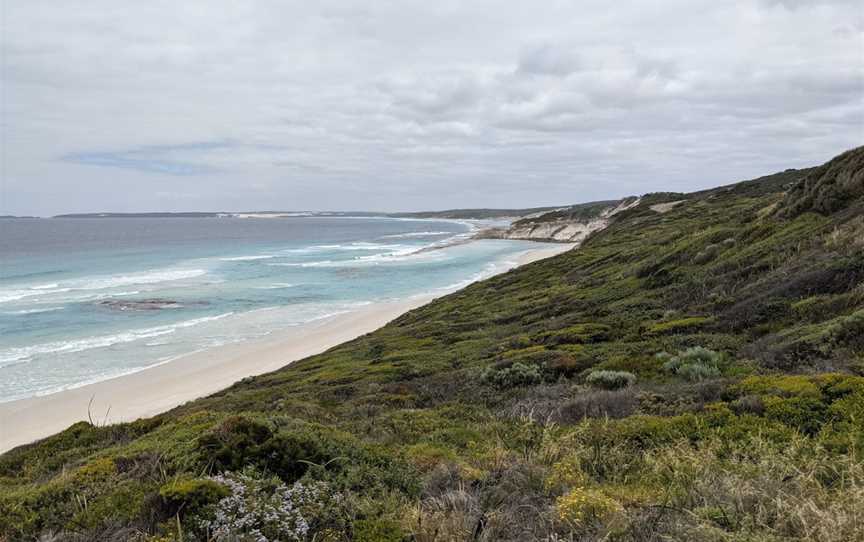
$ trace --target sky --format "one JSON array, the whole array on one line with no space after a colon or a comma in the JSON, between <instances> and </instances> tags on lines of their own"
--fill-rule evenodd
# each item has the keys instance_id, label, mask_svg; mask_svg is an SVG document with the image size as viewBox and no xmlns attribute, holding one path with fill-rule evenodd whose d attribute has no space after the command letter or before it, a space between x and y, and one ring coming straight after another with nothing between
<instances>
[{"instance_id":1,"label":"sky","mask_svg":"<svg viewBox=\"0 0 864 542\"><path fill-rule=\"evenodd\" d=\"M517 208L575 203L659 191L692 191L796 167L813 166L864 142L864 4L858 0L569 0L520 1L458 0L247 0L2 0L0 95L0 214L49 215L72 212L295 210L420 210L473 207Z\"/></svg>"}]
</instances>

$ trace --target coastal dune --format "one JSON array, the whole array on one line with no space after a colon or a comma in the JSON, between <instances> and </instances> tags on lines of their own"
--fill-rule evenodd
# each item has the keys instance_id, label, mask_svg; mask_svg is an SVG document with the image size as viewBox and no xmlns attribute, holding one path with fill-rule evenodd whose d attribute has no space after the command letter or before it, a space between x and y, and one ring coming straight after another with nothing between
<instances>
[{"instance_id":1,"label":"coastal dune","mask_svg":"<svg viewBox=\"0 0 864 542\"><path fill-rule=\"evenodd\" d=\"M318 354L334 346L373 331L406 312L453 291L449 290L433 294L417 296L397 301L376 303L359 309L271 334L263 338L214 348L182 356L170 362L127 375L47 395L0 403L0 453L58 432L79 421L91 421L96 424L125 422L161 413L191 400L217 392L244 378L274 371L294 361ZM521 254L514 265L501 271L552 256L573 248L573 244L543 245Z\"/></svg>"}]
</instances>

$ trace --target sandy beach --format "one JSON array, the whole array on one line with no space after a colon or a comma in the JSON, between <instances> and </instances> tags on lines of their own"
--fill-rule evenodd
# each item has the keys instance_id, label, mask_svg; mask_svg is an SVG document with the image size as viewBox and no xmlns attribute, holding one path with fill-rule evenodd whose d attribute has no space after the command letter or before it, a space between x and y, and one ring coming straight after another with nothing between
<instances>
[{"instance_id":1,"label":"sandy beach","mask_svg":"<svg viewBox=\"0 0 864 542\"><path fill-rule=\"evenodd\" d=\"M182 356L170 362L127 375L48 395L0 403L0 453L58 432L79 421L92 421L99 424L123 422L158 414L189 401L224 389L240 379L273 371L293 362L322 352L334 346L375 330L404 313L453 291L449 290L432 295L415 296L401 301L378 303L353 311L270 334L266 337L218 347ZM573 244L541 244L536 248L521 254L516 265L521 265L552 256L573 248Z\"/></svg>"}]
</instances>

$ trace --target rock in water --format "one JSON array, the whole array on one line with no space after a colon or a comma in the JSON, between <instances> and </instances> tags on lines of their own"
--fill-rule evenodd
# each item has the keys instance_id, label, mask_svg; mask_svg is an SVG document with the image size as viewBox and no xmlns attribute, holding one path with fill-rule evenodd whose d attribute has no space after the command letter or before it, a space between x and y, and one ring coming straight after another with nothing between
<instances>
[{"instance_id":1,"label":"rock in water","mask_svg":"<svg viewBox=\"0 0 864 542\"><path fill-rule=\"evenodd\" d=\"M127 311L147 311L169 309L175 309L184 307L184 304L176 300L156 298L137 300L115 299L110 299L99 301L98 305L114 310ZM194 304L206 304L201 301Z\"/></svg>"}]
</instances>

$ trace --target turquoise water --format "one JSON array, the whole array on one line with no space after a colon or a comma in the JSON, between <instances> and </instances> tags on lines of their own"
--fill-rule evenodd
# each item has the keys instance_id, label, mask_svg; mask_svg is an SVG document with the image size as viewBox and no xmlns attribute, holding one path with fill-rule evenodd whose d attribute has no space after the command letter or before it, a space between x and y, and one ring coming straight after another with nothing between
<instances>
[{"instance_id":1,"label":"turquoise water","mask_svg":"<svg viewBox=\"0 0 864 542\"><path fill-rule=\"evenodd\" d=\"M371 303L439 291L467 284L512 265L519 254L537 245L518 241L476 241L464 243L474 226L465 222L371 218L304 217L272 219L204 219L200 218L0 220L0 402L44 394L133 372L202 349L263 336L275 331L352 310Z\"/></svg>"}]
</instances>

